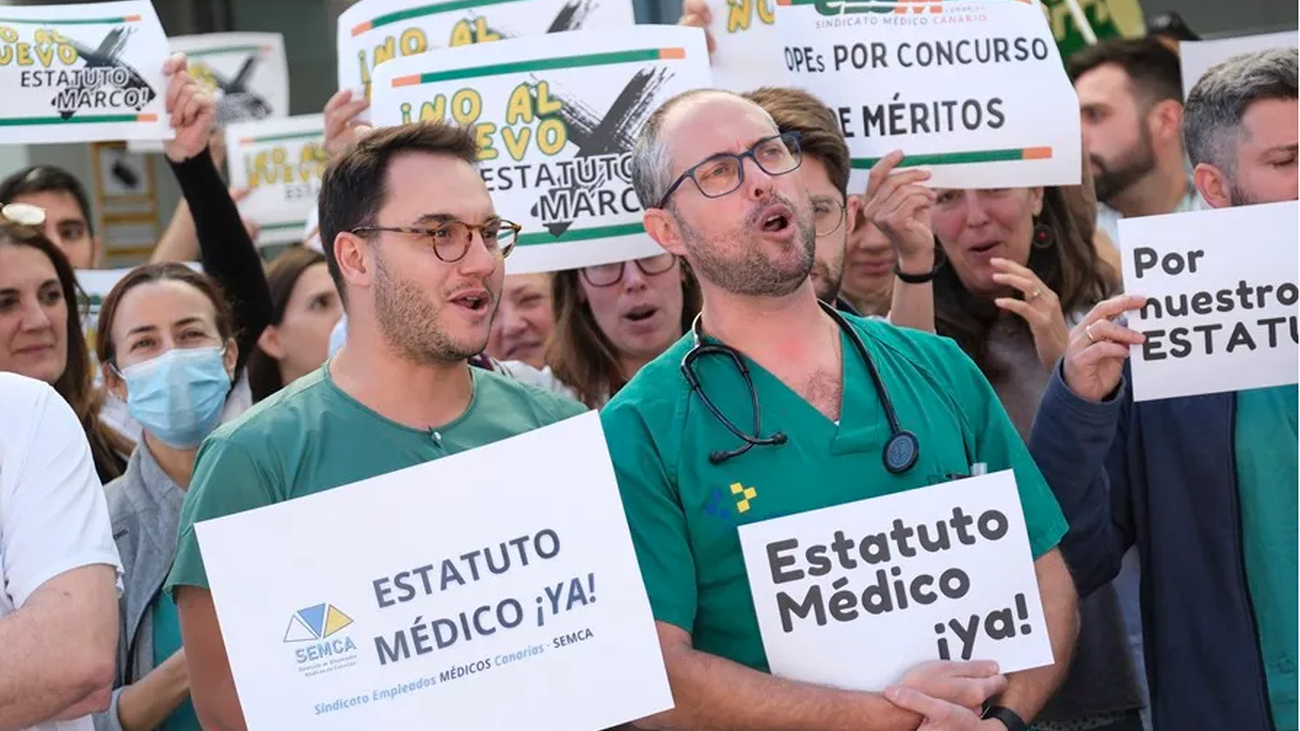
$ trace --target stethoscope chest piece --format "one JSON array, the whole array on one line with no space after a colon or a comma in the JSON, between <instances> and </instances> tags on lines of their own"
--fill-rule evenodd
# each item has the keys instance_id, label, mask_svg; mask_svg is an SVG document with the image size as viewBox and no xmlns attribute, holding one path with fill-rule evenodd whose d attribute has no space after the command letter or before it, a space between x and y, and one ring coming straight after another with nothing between
<instances>
[{"instance_id":1,"label":"stethoscope chest piece","mask_svg":"<svg viewBox=\"0 0 1300 731\"><path fill-rule=\"evenodd\" d=\"M900 430L893 433L887 441L883 453L883 459L886 469L893 474L901 474L910 470L917 463L919 456L919 441L915 434L906 430Z\"/></svg>"}]
</instances>

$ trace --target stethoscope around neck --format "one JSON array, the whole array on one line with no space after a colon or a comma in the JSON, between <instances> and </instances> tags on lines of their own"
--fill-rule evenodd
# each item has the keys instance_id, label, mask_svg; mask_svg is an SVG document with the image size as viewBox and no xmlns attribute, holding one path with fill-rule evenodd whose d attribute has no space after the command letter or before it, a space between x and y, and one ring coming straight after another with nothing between
<instances>
[{"instance_id":1,"label":"stethoscope around neck","mask_svg":"<svg viewBox=\"0 0 1300 731\"><path fill-rule=\"evenodd\" d=\"M709 452L709 461L716 466L744 454L755 446L779 446L789 441L785 432L777 431L767 437L762 436L761 405L750 371L743 357L736 349L721 343L706 343L702 341L702 313L696 316L692 326L693 346L684 357L680 366L683 376L706 409L729 431L744 443L729 451L716 450ZM819 302L822 308L848 336L870 375L878 398L884 411L891 433L882 450L882 460L887 471L894 475L906 473L917 463L919 456L919 441L915 434L901 427L894 408L874 361L858 333L846 319L832 307L823 302ZM720 355L729 359L744 380L750 396L754 425L751 433L744 432L725 416L708 395L695 370L695 361L707 355Z\"/></svg>"}]
</instances>

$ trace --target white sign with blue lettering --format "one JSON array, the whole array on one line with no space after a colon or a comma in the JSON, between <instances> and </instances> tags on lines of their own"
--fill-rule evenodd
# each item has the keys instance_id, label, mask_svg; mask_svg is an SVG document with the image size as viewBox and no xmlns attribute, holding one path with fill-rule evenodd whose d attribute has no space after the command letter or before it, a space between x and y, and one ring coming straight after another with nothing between
<instances>
[{"instance_id":1,"label":"white sign with blue lettering","mask_svg":"<svg viewBox=\"0 0 1300 731\"><path fill-rule=\"evenodd\" d=\"M593 412L490 445L342 487L195 525L236 687L249 731L455 728L462 731L526 728L541 731L598 731L673 707L656 631L598 416ZM543 462L564 470L537 470Z\"/></svg>"}]
</instances>

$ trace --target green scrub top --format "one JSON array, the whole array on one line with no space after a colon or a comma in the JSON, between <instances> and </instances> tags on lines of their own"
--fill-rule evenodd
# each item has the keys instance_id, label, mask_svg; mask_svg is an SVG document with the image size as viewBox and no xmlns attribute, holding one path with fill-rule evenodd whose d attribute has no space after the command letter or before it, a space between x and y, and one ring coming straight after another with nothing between
<instances>
[{"instance_id":1,"label":"green scrub top","mask_svg":"<svg viewBox=\"0 0 1300 731\"><path fill-rule=\"evenodd\" d=\"M166 593L160 592L153 601L152 621L154 666L159 666L182 648L182 639L177 609L173 601ZM188 696L167 717L157 731L202 731L191 700Z\"/></svg>"},{"instance_id":2,"label":"green scrub top","mask_svg":"<svg viewBox=\"0 0 1300 731\"><path fill-rule=\"evenodd\" d=\"M177 553L164 589L171 594L176 586L210 587L194 524L301 497L456 454L554 423L587 411L584 405L483 369L469 367L474 392L467 410L452 422L433 429L413 429L387 419L345 393L333 382L327 363L258 404L236 420L221 426L201 444L179 519Z\"/></svg>"},{"instance_id":3,"label":"green scrub top","mask_svg":"<svg viewBox=\"0 0 1300 731\"><path fill-rule=\"evenodd\" d=\"M1243 546L1249 589L1259 633L1259 639L1276 731L1296 731L1300 726L1297 698L1297 619L1298 611L1297 515L1300 504L1296 487L1300 469L1300 452L1298 448L1297 385L1239 391L1237 395L1237 418L1235 428L1236 465L1241 506Z\"/></svg>"},{"instance_id":4,"label":"green scrub top","mask_svg":"<svg viewBox=\"0 0 1300 731\"><path fill-rule=\"evenodd\" d=\"M885 469L881 451L891 432L865 364L847 334L841 333L844 386L840 424L832 422L753 360L746 359L761 405L764 437L781 430L789 439L784 445L754 447L747 453L715 466L707 460L711 450L731 450L741 444L703 405L680 373L680 364L694 342L690 333L642 370L602 411L602 419L654 618L691 632L695 649L768 671L737 532L740 525L931 485L969 474L973 463L986 463L988 472L1014 469L1035 559L1055 547L1068 528L1057 503L986 379L952 340L847 315L875 361L902 427L918 435L920 460L907 474L893 475ZM697 376L712 400L741 430L752 431L752 399L731 359L711 355L695 360Z\"/></svg>"}]
</instances>

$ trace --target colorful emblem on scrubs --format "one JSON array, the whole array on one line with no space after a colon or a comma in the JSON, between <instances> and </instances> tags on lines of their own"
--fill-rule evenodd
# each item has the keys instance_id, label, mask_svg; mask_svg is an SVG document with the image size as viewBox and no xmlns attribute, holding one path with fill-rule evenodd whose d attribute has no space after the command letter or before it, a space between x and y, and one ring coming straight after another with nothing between
<instances>
[{"instance_id":1,"label":"colorful emblem on scrubs","mask_svg":"<svg viewBox=\"0 0 1300 731\"><path fill-rule=\"evenodd\" d=\"M757 492L755 488L749 487L744 487L740 482L730 484L731 491L736 497L736 505L738 512L743 513L747 512L750 508L750 501L756 498Z\"/></svg>"}]
</instances>

